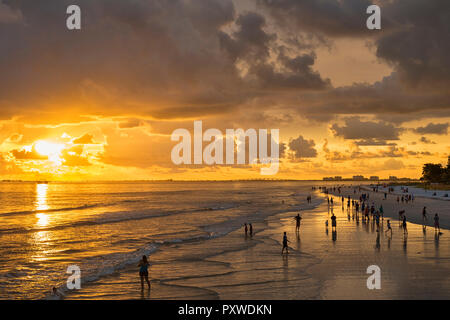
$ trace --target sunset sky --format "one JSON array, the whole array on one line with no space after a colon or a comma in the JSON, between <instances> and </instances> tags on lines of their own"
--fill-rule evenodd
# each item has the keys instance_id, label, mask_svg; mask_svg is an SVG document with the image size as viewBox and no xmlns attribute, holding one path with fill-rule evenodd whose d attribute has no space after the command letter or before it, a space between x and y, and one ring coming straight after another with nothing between
<instances>
[{"instance_id":1,"label":"sunset sky","mask_svg":"<svg viewBox=\"0 0 450 320\"><path fill-rule=\"evenodd\" d=\"M175 166L169 155L175 143L169 138L176 128L193 129L193 120L202 120L204 128L280 129L282 157L278 174L269 178L312 179L338 175L348 177L357 174L419 178L423 164L429 162L446 163L450 150L448 131L450 117L450 0L391 0L387 1L345 0L95 0L0 0L0 179L51 180L230 179L262 178L257 166ZM70 31L66 27L66 7L71 4L79 4L82 14L82 29ZM366 9L372 2L381 6L382 30L366 29Z\"/></svg>"}]
</instances>

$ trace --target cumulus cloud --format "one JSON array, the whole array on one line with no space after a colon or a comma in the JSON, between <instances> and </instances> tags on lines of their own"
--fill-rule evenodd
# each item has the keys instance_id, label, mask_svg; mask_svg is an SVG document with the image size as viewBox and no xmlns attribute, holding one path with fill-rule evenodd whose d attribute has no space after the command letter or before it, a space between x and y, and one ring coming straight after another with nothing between
<instances>
[{"instance_id":1,"label":"cumulus cloud","mask_svg":"<svg viewBox=\"0 0 450 320\"><path fill-rule=\"evenodd\" d=\"M397 127L392 124L381 121L363 121L358 117L351 117L344 119L345 125L341 126L334 124L330 127L334 135L346 139L351 139L355 140L362 139L356 143L358 144L363 145L385 145L387 140L398 140L402 129Z\"/></svg>"},{"instance_id":2,"label":"cumulus cloud","mask_svg":"<svg viewBox=\"0 0 450 320\"><path fill-rule=\"evenodd\" d=\"M315 144L314 140L310 139L311 140L304 139L302 135L300 135L296 138L290 140L288 145L289 149L292 153L292 154L295 159L304 158L313 158L317 156L317 151L315 148Z\"/></svg>"}]
</instances>

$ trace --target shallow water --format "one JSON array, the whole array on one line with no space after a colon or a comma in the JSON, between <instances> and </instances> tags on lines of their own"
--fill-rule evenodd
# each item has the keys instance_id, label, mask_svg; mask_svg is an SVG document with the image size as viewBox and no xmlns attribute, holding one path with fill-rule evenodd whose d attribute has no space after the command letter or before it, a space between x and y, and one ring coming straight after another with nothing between
<instances>
[{"instance_id":1,"label":"shallow water","mask_svg":"<svg viewBox=\"0 0 450 320\"><path fill-rule=\"evenodd\" d=\"M135 266L143 254L153 254L163 246L180 247L173 252L180 252L186 256L206 253L205 249L193 250L188 244L206 242L223 236L241 227L244 222L258 223L274 213L295 209L304 204L311 185L305 182L157 182L153 183L0 183L0 200L2 205L0 213L0 299L34 299L46 297L53 286L59 287L63 292L68 275L66 271L69 265L80 266L83 287L96 282L106 281L111 276ZM173 270L168 267L164 271L164 277L170 277L172 273L179 275L182 270ZM127 289L130 283L122 283L114 288L120 292ZM192 294L201 296L210 293L201 291ZM94 296L102 298L103 292L95 292Z\"/></svg>"}]
</instances>

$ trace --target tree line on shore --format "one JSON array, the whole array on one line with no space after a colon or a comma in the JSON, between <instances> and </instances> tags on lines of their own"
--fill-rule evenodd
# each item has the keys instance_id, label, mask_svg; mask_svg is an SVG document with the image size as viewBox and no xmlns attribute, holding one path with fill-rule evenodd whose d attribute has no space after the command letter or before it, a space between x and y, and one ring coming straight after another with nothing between
<instances>
[{"instance_id":1,"label":"tree line on shore","mask_svg":"<svg viewBox=\"0 0 450 320\"><path fill-rule=\"evenodd\" d=\"M427 163L423 165L422 176L421 180L424 180L425 182L434 183L443 183L450 184L450 155L448 158L447 166L445 167L441 164Z\"/></svg>"}]
</instances>

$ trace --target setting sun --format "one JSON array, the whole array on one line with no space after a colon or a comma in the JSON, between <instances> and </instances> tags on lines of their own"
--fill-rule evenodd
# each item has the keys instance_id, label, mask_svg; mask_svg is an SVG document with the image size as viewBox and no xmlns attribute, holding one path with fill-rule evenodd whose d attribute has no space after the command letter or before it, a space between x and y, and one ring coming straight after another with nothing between
<instances>
[{"instance_id":1,"label":"setting sun","mask_svg":"<svg viewBox=\"0 0 450 320\"><path fill-rule=\"evenodd\" d=\"M40 140L35 143L35 150L40 154L45 156L49 156L59 155L61 152L65 147L63 144L60 144L48 142L43 140Z\"/></svg>"}]
</instances>

